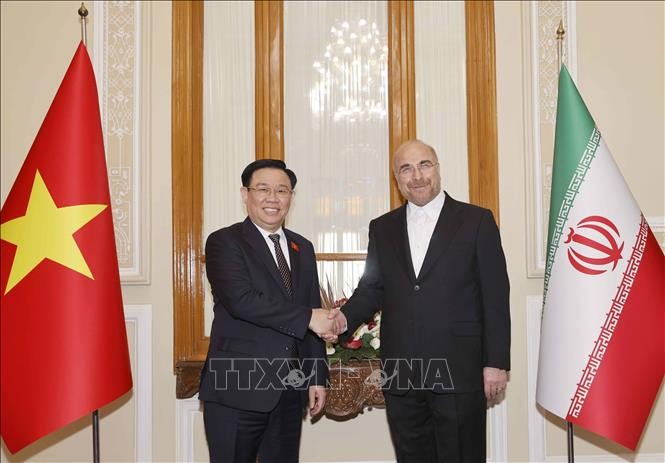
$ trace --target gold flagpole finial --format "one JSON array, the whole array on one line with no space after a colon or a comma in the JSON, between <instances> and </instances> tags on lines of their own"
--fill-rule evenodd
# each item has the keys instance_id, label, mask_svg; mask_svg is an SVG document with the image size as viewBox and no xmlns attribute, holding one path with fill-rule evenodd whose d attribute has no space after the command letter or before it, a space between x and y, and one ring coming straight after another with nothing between
<instances>
[{"instance_id":1,"label":"gold flagpole finial","mask_svg":"<svg viewBox=\"0 0 665 463\"><path fill-rule=\"evenodd\" d=\"M81 22L81 39L87 47L87 21L88 11L83 2L82 1L80 9L79 7L78 12Z\"/></svg>"},{"instance_id":2,"label":"gold flagpole finial","mask_svg":"<svg viewBox=\"0 0 665 463\"><path fill-rule=\"evenodd\" d=\"M563 24L563 19L561 19L556 32L557 36L557 40L563 40L563 39L565 35L565 30Z\"/></svg>"},{"instance_id":3,"label":"gold flagpole finial","mask_svg":"<svg viewBox=\"0 0 665 463\"><path fill-rule=\"evenodd\" d=\"M557 56L558 68L560 71L563 61L563 42L565 35L565 30L563 24L563 19L561 19L556 31L557 49Z\"/></svg>"}]
</instances>

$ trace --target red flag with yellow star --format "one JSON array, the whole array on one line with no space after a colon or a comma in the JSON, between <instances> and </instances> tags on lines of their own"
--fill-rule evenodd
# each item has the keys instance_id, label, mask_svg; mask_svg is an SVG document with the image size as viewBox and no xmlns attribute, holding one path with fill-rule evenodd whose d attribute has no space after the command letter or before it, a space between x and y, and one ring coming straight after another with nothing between
<instances>
[{"instance_id":1,"label":"red flag with yellow star","mask_svg":"<svg viewBox=\"0 0 665 463\"><path fill-rule=\"evenodd\" d=\"M1 381L1 433L7 447L13 453L40 438L94 411L129 391L132 384L101 126L96 85L92 66L85 47L81 42L24 163L0 213Z\"/></svg>"}]
</instances>

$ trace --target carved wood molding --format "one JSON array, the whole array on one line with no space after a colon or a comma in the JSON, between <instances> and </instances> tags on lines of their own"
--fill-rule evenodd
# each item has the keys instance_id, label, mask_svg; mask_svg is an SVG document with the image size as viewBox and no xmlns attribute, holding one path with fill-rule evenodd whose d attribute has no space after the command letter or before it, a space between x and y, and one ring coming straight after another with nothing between
<instances>
[{"instance_id":1,"label":"carved wood molding","mask_svg":"<svg viewBox=\"0 0 665 463\"><path fill-rule=\"evenodd\" d=\"M283 2L280 0L254 1L255 15L255 100L255 147L256 159L270 158L284 160L284 146L283 127L284 123L283 108Z\"/></svg>"},{"instance_id":2,"label":"carved wood molding","mask_svg":"<svg viewBox=\"0 0 665 463\"><path fill-rule=\"evenodd\" d=\"M183 399L192 397L199 391L200 374L204 364L204 361L181 361L176 364L175 370L176 378L176 399Z\"/></svg>"},{"instance_id":3,"label":"carved wood molding","mask_svg":"<svg viewBox=\"0 0 665 463\"><path fill-rule=\"evenodd\" d=\"M498 166L498 153L496 107L496 78L494 24L494 10L492 1L465 1L467 80L467 126L469 193L470 202L491 209L498 224L499 221Z\"/></svg>"},{"instance_id":4,"label":"carved wood molding","mask_svg":"<svg viewBox=\"0 0 665 463\"><path fill-rule=\"evenodd\" d=\"M415 62L414 37L414 6L412 0L388 0L388 45L389 49L388 64L389 83L388 88L389 138L389 160L388 173L390 180L390 204L392 209L401 205L404 200L397 186L393 173L393 160L395 150L405 141L416 138Z\"/></svg>"},{"instance_id":5,"label":"carved wood molding","mask_svg":"<svg viewBox=\"0 0 665 463\"><path fill-rule=\"evenodd\" d=\"M203 2L175 1L173 5L172 24L174 38L172 52L172 161L173 261L174 333L174 367L177 372L178 362L206 357L207 341L203 334L203 268L200 257L202 253L202 202L203 198L202 181L202 86Z\"/></svg>"},{"instance_id":6,"label":"carved wood molding","mask_svg":"<svg viewBox=\"0 0 665 463\"><path fill-rule=\"evenodd\" d=\"M382 406L386 404L380 387L381 381L381 361L377 360L352 361L344 365L337 362L330 365L330 388L328 392L324 411L326 415L338 417L352 417L362 412L365 407L372 406Z\"/></svg>"}]
</instances>

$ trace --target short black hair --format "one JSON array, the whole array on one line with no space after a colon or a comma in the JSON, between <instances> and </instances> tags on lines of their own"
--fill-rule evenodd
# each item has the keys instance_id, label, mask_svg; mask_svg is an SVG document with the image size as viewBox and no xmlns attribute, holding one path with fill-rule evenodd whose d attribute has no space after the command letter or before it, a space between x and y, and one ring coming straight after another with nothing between
<instances>
[{"instance_id":1,"label":"short black hair","mask_svg":"<svg viewBox=\"0 0 665 463\"><path fill-rule=\"evenodd\" d=\"M297 178L294 172L286 167L286 165L282 160L272 159L260 159L253 162L246 166L241 175L241 179L243 187L249 187L252 175L257 170L264 168L271 168L284 171L287 175L291 183L291 189L295 188L297 182Z\"/></svg>"}]
</instances>

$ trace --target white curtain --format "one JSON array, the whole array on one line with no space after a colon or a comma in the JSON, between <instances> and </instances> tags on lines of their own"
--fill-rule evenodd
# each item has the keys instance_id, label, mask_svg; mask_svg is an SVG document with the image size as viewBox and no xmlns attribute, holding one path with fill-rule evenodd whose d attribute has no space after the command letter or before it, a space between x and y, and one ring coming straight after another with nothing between
<instances>
[{"instance_id":1,"label":"white curtain","mask_svg":"<svg viewBox=\"0 0 665 463\"><path fill-rule=\"evenodd\" d=\"M387 100L387 22L385 2L309 2L287 1L284 7L284 50L285 84L284 92L285 142L285 159L300 177L288 225L312 240L318 252L365 252L367 244L367 232L369 220L389 210L389 186Z\"/></svg>"},{"instance_id":2,"label":"white curtain","mask_svg":"<svg viewBox=\"0 0 665 463\"><path fill-rule=\"evenodd\" d=\"M467 149L465 19L464 2L416 1L414 6L415 75L416 79L416 125L418 138L433 146L437 152L440 162L443 188L458 200L468 201L468 160Z\"/></svg>"},{"instance_id":3,"label":"white curtain","mask_svg":"<svg viewBox=\"0 0 665 463\"><path fill-rule=\"evenodd\" d=\"M369 220L389 210L389 175L387 85L387 2L310 2L286 1L284 5L284 60L285 76L284 99L285 137L285 160L299 177L297 191L287 225L311 240L319 253L366 252ZM328 280L339 297L343 292L349 295L362 273L364 262L319 262L320 279L325 284Z\"/></svg>"},{"instance_id":4,"label":"white curtain","mask_svg":"<svg viewBox=\"0 0 665 463\"><path fill-rule=\"evenodd\" d=\"M254 70L255 66L254 35L254 1L223 2L205 1L204 7L203 120L204 157L203 162L203 240L213 231L239 221L246 217L240 194L240 175L245 166L255 159L254 130ZM206 286L205 326L208 333L212 318L210 289Z\"/></svg>"}]
</instances>

